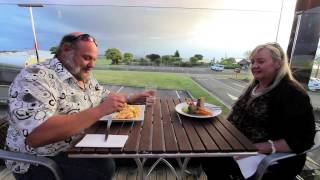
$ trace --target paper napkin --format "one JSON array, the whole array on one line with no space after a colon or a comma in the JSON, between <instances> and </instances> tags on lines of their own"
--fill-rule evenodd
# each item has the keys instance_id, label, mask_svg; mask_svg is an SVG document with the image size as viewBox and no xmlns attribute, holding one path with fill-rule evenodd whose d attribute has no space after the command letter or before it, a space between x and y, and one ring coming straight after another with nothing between
<instances>
[{"instance_id":1,"label":"paper napkin","mask_svg":"<svg viewBox=\"0 0 320 180\"><path fill-rule=\"evenodd\" d=\"M120 148L124 147L125 144L128 137L127 135L109 135L107 141L105 141L105 134L86 134L84 138L78 143L74 146L77 147L96 147L115 148Z\"/></svg>"}]
</instances>

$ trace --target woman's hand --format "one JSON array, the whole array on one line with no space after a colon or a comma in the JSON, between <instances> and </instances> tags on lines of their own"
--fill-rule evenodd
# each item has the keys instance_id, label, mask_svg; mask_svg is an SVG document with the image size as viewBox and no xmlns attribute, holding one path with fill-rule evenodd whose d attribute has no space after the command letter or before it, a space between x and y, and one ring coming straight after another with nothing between
<instances>
[{"instance_id":1,"label":"woman's hand","mask_svg":"<svg viewBox=\"0 0 320 180\"><path fill-rule=\"evenodd\" d=\"M291 148L289 146L285 140L286 139L281 139L273 141L276 152L292 152ZM257 148L259 153L268 154L272 153L272 145L267 140L266 142L254 143L255 147Z\"/></svg>"},{"instance_id":2,"label":"woman's hand","mask_svg":"<svg viewBox=\"0 0 320 180\"><path fill-rule=\"evenodd\" d=\"M256 143L253 145L257 148L258 152L258 153L265 154L270 154L272 151L271 144L268 142L259 142L261 143Z\"/></svg>"}]
</instances>

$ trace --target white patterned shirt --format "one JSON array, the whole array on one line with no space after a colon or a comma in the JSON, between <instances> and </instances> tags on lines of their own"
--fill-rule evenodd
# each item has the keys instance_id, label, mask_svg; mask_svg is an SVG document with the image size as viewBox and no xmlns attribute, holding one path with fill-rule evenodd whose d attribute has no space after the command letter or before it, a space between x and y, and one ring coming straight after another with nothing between
<instances>
[{"instance_id":1,"label":"white patterned shirt","mask_svg":"<svg viewBox=\"0 0 320 180\"><path fill-rule=\"evenodd\" d=\"M7 148L11 151L22 152L32 154L36 154L40 156L55 156L60 152L65 151L72 146L78 141L82 133L80 133L62 141L36 148L29 147L25 142L27 136L37 127L46 121L51 116L60 114L60 115L77 113L86 109L97 106L109 93L109 91L100 86L97 80L91 76L85 85L85 89L81 89L77 81L73 76L61 63L58 59L54 58L38 64L28 66L19 73L11 85L9 91L9 118L8 116L9 126L6 141ZM8 168L17 173L26 173L30 164L7 160L6 164Z\"/></svg>"}]
</instances>

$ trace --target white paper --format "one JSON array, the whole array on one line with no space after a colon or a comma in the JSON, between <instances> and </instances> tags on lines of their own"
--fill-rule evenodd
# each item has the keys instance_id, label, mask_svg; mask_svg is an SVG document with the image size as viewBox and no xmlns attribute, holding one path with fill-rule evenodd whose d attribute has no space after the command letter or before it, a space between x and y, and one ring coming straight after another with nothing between
<instances>
[{"instance_id":1,"label":"white paper","mask_svg":"<svg viewBox=\"0 0 320 180\"><path fill-rule=\"evenodd\" d=\"M266 155L262 154L258 154L260 155L252 156L251 156L237 160L236 160L240 168L243 175L246 179L252 176L256 171L259 164Z\"/></svg>"},{"instance_id":2,"label":"white paper","mask_svg":"<svg viewBox=\"0 0 320 180\"><path fill-rule=\"evenodd\" d=\"M120 148L124 147L125 144L128 137L127 135L109 135L107 139L107 141L105 141L105 134L86 134L84 138L77 144L76 143L75 147L96 147L115 148Z\"/></svg>"}]
</instances>

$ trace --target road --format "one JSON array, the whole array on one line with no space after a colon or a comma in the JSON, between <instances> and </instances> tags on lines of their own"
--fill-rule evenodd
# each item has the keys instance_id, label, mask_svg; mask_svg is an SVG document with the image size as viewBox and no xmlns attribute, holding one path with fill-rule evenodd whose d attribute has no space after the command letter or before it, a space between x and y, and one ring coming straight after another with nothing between
<instances>
[{"instance_id":1,"label":"road","mask_svg":"<svg viewBox=\"0 0 320 180\"><path fill-rule=\"evenodd\" d=\"M236 80L229 75L228 77L224 76L220 76L211 74L191 74L191 76L198 84L206 89L211 95L215 97L219 100L225 105L226 105L229 109L232 105L242 93L247 86L249 84L243 81L237 80ZM315 109L320 110L320 93L318 92L314 92L308 91L312 104Z\"/></svg>"},{"instance_id":2,"label":"road","mask_svg":"<svg viewBox=\"0 0 320 180\"><path fill-rule=\"evenodd\" d=\"M239 81L234 80L229 78L221 77L220 78L212 75L204 74L192 74L191 77L200 85L206 89L215 97L219 100L225 105L226 105L229 109L232 105L238 98L241 94L247 83Z\"/></svg>"}]
</instances>

